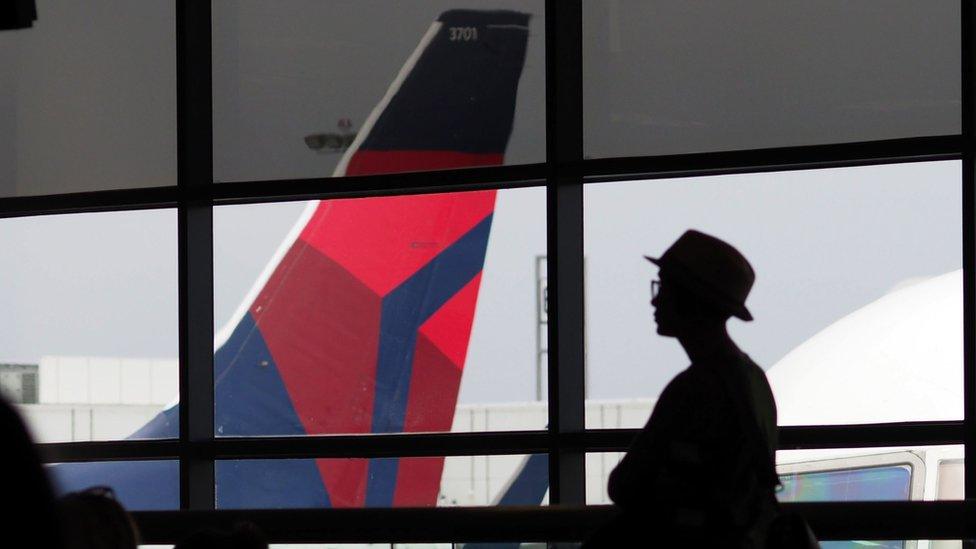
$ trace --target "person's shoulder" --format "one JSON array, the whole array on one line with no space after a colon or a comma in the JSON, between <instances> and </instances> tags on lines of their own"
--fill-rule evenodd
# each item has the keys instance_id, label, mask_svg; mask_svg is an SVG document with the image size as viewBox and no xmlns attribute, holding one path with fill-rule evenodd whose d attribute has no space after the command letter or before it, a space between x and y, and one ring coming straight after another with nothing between
<instances>
[{"instance_id":1,"label":"person's shoulder","mask_svg":"<svg viewBox=\"0 0 976 549\"><path fill-rule=\"evenodd\" d=\"M753 388L755 394L760 395L767 406L775 407L775 402L771 386L764 370L747 355L742 352L743 360L743 365L747 371L747 375Z\"/></svg>"},{"instance_id":2,"label":"person's shoulder","mask_svg":"<svg viewBox=\"0 0 976 549\"><path fill-rule=\"evenodd\" d=\"M752 357L743 351L740 350L731 355L734 360L738 361L741 365L758 368L762 369L752 358Z\"/></svg>"},{"instance_id":3,"label":"person's shoulder","mask_svg":"<svg viewBox=\"0 0 976 549\"><path fill-rule=\"evenodd\" d=\"M764 369L760 366L748 355L740 352L741 356L740 360L743 367L744 366L750 374L763 380L768 384L767 376Z\"/></svg>"},{"instance_id":4,"label":"person's shoulder","mask_svg":"<svg viewBox=\"0 0 976 549\"><path fill-rule=\"evenodd\" d=\"M765 372L762 367L757 364L747 353L741 351L734 355L734 359L738 364L741 367L751 374L765 378Z\"/></svg>"},{"instance_id":5,"label":"person's shoulder","mask_svg":"<svg viewBox=\"0 0 976 549\"><path fill-rule=\"evenodd\" d=\"M698 399L707 398L714 398L723 392L723 384L721 378L709 368L694 365L679 373L669 384L666 391L676 396Z\"/></svg>"},{"instance_id":6,"label":"person's shoulder","mask_svg":"<svg viewBox=\"0 0 976 549\"><path fill-rule=\"evenodd\" d=\"M699 385L709 377L703 369L692 365L678 373L668 384L664 390L681 390Z\"/></svg>"}]
</instances>

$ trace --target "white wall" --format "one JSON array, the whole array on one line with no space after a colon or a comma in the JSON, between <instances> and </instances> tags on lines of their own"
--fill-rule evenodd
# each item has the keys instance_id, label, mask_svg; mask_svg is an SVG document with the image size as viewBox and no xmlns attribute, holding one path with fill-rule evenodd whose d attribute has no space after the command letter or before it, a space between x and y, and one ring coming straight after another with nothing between
<instances>
[{"instance_id":1,"label":"white wall","mask_svg":"<svg viewBox=\"0 0 976 549\"><path fill-rule=\"evenodd\" d=\"M44 404L62 404L73 403L96 404L163 405L176 401L178 394L178 364L177 360L84 357L46 356L41 358L39 365L39 403Z\"/></svg>"}]
</instances>

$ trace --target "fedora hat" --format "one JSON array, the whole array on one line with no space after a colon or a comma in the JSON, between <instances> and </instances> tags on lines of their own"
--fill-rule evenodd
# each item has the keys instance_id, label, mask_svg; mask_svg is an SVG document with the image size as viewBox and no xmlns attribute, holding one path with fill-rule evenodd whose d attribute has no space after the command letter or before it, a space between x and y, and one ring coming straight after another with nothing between
<instances>
[{"instance_id":1,"label":"fedora hat","mask_svg":"<svg viewBox=\"0 0 976 549\"><path fill-rule=\"evenodd\" d=\"M688 230L658 258L647 256L643 256L649 261L660 267L667 277L675 279L682 285L718 305L736 317L749 322L754 318L745 306L745 301L755 280L755 273L746 258L734 247L719 239L696 230Z\"/></svg>"}]
</instances>

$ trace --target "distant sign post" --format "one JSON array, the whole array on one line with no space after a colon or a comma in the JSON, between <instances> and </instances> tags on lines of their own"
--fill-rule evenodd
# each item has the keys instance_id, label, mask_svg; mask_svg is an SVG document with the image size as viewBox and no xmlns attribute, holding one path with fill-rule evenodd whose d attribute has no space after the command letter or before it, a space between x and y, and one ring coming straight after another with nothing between
<instances>
[{"instance_id":1,"label":"distant sign post","mask_svg":"<svg viewBox=\"0 0 976 549\"><path fill-rule=\"evenodd\" d=\"M536 401L543 401L547 377L548 347L548 307L547 264L545 255L537 255L535 268L536 276L536 309L537 315L536 338Z\"/></svg>"},{"instance_id":2,"label":"distant sign post","mask_svg":"<svg viewBox=\"0 0 976 549\"><path fill-rule=\"evenodd\" d=\"M541 402L544 398L547 384L548 344L548 284L546 255L537 255L535 268L536 276L536 311L537 315L536 336L536 400ZM584 319L584 398L588 398L588 371L585 361L586 342L587 338L586 324ZM584 257L584 278L585 276L586 263ZM584 294L584 305L586 296Z\"/></svg>"}]
</instances>

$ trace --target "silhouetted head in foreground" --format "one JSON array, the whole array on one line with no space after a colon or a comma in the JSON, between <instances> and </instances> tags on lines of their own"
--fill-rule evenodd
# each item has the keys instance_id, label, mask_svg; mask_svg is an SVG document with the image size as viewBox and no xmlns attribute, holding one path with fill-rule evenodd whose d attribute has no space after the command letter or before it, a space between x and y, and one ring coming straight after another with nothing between
<instances>
[{"instance_id":1,"label":"silhouetted head in foreground","mask_svg":"<svg viewBox=\"0 0 976 549\"><path fill-rule=\"evenodd\" d=\"M35 446L28 433L26 428L17 411L0 396L0 436L4 442L3 451L0 455L0 467L4 472L4 487L8 504L4 511L4 534L8 545L15 546L21 538L31 540L27 546L59 548L63 546L55 499L47 475L43 469Z\"/></svg>"},{"instance_id":2,"label":"silhouetted head in foreground","mask_svg":"<svg viewBox=\"0 0 976 549\"><path fill-rule=\"evenodd\" d=\"M66 546L70 549L135 549L139 542L138 532L131 518L124 508L116 499L112 490L107 487L94 487L83 491L66 494L57 501L64 531Z\"/></svg>"},{"instance_id":3,"label":"silhouetted head in foreground","mask_svg":"<svg viewBox=\"0 0 976 549\"><path fill-rule=\"evenodd\" d=\"M677 338L692 359L737 349L726 331L726 321L733 316L748 321L752 320L752 315L745 306L745 300L755 280L754 271L743 255L731 245L715 237L693 230L688 230L658 258L644 256L659 267L659 279L651 282L652 305L658 334Z\"/></svg>"},{"instance_id":4,"label":"silhouetted head in foreground","mask_svg":"<svg viewBox=\"0 0 976 549\"><path fill-rule=\"evenodd\" d=\"M173 549L268 549L268 542L266 537L255 525L248 523L237 523L231 532L214 529L208 529L197 532L175 545Z\"/></svg>"}]
</instances>

